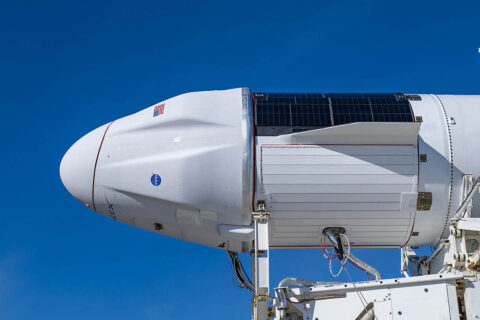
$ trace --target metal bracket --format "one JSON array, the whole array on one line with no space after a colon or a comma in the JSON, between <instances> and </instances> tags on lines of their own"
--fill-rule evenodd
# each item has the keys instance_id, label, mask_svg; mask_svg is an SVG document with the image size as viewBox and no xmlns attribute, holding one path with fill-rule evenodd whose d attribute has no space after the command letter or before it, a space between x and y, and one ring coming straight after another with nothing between
<instances>
[{"instance_id":1,"label":"metal bracket","mask_svg":"<svg viewBox=\"0 0 480 320\"><path fill-rule=\"evenodd\" d=\"M257 211L252 212L252 216L254 221L261 222L266 222L268 221L270 216L270 212L266 210L266 206L264 201L258 201L257 206Z\"/></svg>"},{"instance_id":2,"label":"metal bracket","mask_svg":"<svg viewBox=\"0 0 480 320\"><path fill-rule=\"evenodd\" d=\"M432 203L432 193L430 192L418 192L417 205L417 211L426 211L430 210Z\"/></svg>"}]
</instances>

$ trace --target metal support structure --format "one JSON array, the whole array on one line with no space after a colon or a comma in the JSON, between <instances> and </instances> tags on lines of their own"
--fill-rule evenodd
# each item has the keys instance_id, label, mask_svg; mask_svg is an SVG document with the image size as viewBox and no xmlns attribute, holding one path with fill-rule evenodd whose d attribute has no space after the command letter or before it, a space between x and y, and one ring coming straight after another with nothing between
<instances>
[{"instance_id":1,"label":"metal support structure","mask_svg":"<svg viewBox=\"0 0 480 320\"><path fill-rule=\"evenodd\" d=\"M462 199L462 203L450 221L450 232L448 238L439 242L435 249L429 257L420 257L409 247L402 248L402 272L408 269L411 276L420 276L412 278L419 278L431 274L445 275L449 272L456 272L462 276L456 282L456 295L459 306L459 311L462 315L462 319L466 318L467 320L480 319L480 219L471 217L473 205L473 197L478 193L480 185L480 179L474 179L471 174L463 176Z\"/></svg>"},{"instance_id":2,"label":"metal support structure","mask_svg":"<svg viewBox=\"0 0 480 320\"><path fill-rule=\"evenodd\" d=\"M276 311L275 320L287 320L332 318L347 319L434 319L470 320L480 319L480 218L471 217L473 198L480 188L480 179L475 179L470 175L465 175L463 181L462 202L450 223L450 234L447 239L441 240L429 257L419 257L411 247L402 247L401 270L406 278L388 279L353 283L325 283L295 278L284 279L281 284L290 279L295 279L293 286L282 285L275 289L276 297L274 305ZM256 221L256 242L260 240L260 228ZM261 277L257 270L256 277ZM338 308L344 305L349 307Z\"/></svg>"},{"instance_id":3,"label":"metal support structure","mask_svg":"<svg viewBox=\"0 0 480 320\"><path fill-rule=\"evenodd\" d=\"M457 211L455 215L451 220L451 225L457 222L463 218L470 218L472 206L472 199L475 194L478 190L480 186L480 179L477 179L475 184L473 183L473 179L472 175L465 175L463 178L463 184L462 197L463 201L461 207Z\"/></svg>"},{"instance_id":4,"label":"metal support structure","mask_svg":"<svg viewBox=\"0 0 480 320\"><path fill-rule=\"evenodd\" d=\"M268 317L268 303L270 299L269 292L269 224L268 224L270 213L266 210L264 202L258 202L257 211L253 212L252 214L255 230L254 253L254 259L253 263L255 292L253 302L253 320L266 320Z\"/></svg>"},{"instance_id":5,"label":"metal support structure","mask_svg":"<svg viewBox=\"0 0 480 320\"><path fill-rule=\"evenodd\" d=\"M441 275L430 275L406 278L386 279L375 281L343 283L331 283L303 286L295 286L288 288L286 301L288 313L283 315L279 311L274 319L279 320L334 319L389 320L441 319L461 320L456 295L456 281L461 280L461 274L455 273L446 273Z\"/></svg>"},{"instance_id":6,"label":"metal support structure","mask_svg":"<svg viewBox=\"0 0 480 320\"><path fill-rule=\"evenodd\" d=\"M465 175L463 179L462 204L450 222L450 234L448 240L449 246L444 258L444 267L449 266L469 271L476 271L475 262L472 266L472 261L479 252L480 228L480 219L471 217L471 212L473 205L473 197L476 195L480 185L480 179L475 180L471 175Z\"/></svg>"},{"instance_id":7,"label":"metal support structure","mask_svg":"<svg viewBox=\"0 0 480 320\"><path fill-rule=\"evenodd\" d=\"M435 249L429 257L418 257L414 251L408 247L402 248L402 272L406 271L408 266L411 276L422 275L445 272L450 269L454 269L458 271L465 271L477 273L479 269L480 255L479 242L480 244L480 218L471 218L471 213L473 205L473 198L478 192L480 185L480 179L474 179L470 174L463 177L462 203L458 210L450 221L450 232L448 238L439 242Z\"/></svg>"}]
</instances>

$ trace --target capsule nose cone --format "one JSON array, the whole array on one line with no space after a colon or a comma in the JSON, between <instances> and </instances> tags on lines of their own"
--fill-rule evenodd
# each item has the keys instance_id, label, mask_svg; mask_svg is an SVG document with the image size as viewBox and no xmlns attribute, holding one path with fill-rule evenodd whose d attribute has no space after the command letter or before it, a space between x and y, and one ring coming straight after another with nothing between
<instances>
[{"instance_id":1,"label":"capsule nose cone","mask_svg":"<svg viewBox=\"0 0 480 320\"><path fill-rule=\"evenodd\" d=\"M91 209L93 203L92 192L96 161L108 124L91 131L80 139L67 151L62 160L60 166L60 176L63 183L67 190L78 200Z\"/></svg>"}]
</instances>

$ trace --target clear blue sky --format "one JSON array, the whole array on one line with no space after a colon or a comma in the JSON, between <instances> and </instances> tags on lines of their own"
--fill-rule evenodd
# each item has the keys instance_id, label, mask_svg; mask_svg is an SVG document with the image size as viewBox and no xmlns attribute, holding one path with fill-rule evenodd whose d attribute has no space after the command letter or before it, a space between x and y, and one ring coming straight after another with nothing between
<instances>
[{"instance_id":1,"label":"clear blue sky","mask_svg":"<svg viewBox=\"0 0 480 320\"><path fill-rule=\"evenodd\" d=\"M70 145L87 132L114 119L133 113L154 103L184 92L246 86L259 91L453 93L462 94L480 94L480 3L476 1L409 1L245 1L229 4L224 1L77 1L2 1L0 9L0 99L1 114L0 200L0 319L249 319L250 297L248 293L231 285L228 256L222 251L165 237L110 220L85 208L64 189L58 174L59 161ZM326 263L317 250L272 251L272 286L286 275L323 280L330 279ZM358 250L359 255L380 269L385 277L398 276L399 250ZM349 268L357 281L365 279L364 275Z\"/></svg>"}]
</instances>

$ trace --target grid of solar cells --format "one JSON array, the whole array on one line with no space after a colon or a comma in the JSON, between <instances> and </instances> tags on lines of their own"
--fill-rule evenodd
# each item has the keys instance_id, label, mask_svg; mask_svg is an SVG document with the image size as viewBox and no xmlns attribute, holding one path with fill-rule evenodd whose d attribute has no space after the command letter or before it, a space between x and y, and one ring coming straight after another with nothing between
<instances>
[{"instance_id":1,"label":"grid of solar cells","mask_svg":"<svg viewBox=\"0 0 480 320\"><path fill-rule=\"evenodd\" d=\"M331 119L330 112L329 103L328 99L321 97L305 97L298 100L296 104L291 105L291 112L292 126L308 126L323 127L331 125Z\"/></svg>"},{"instance_id":2,"label":"grid of solar cells","mask_svg":"<svg viewBox=\"0 0 480 320\"><path fill-rule=\"evenodd\" d=\"M282 126L291 126L291 109L290 107L292 103L295 103L295 98L289 97L286 95L277 95L273 96L265 95L265 97L259 97L256 104L256 113L257 125Z\"/></svg>"},{"instance_id":3,"label":"grid of solar cells","mask_svg":"<svg viewBox=\"0 0 480 320\"><path fill-rule=\"evenodd\" d=\"M255 94L256 126L309 126L320 127L331 126L331 118L328 98L324 98L322 94L269 94L264 93L260 94Z\"/></svg>"},{"instance_id":4,"label":"grid of solar cells","mask_svg":"<svg viewBox=\"0 0 480 320\"><path fill-rule=\"evenodd\" d=\"M270 93L254 93L255 113L256 125L262 127L286 127L296 127L295 131L304 130L308 127L319 128L357 122L411 122L415 121L409 101L400 94L292 94Z\"/></svg>"},{"instance_id":5,"label":"grid of solar cells","mask_svg":"<svg viewBox=\"0 0 480 320\"><path fill-rule=\"evenodd\" d=\"M402 100L398 101L395 97L391 98L387 97L371 97L370 100L373 116L375 122L413 122L414 118L411 106L408 100Z\"/></svg>"},{"instance_id":6,"label":"grid of solar cells","mask_svg":"<svg viewBox=\"0 0 480 320\"><path fill-rule=\"evenodd\" d=\"M356 122L373 122L374 120L371 109L370 105L369 98L362 97L358 96L349 96L345 97L331 97L332 109L333 113L334 125L338 125Z\"/></svg>"}]
</instances>

